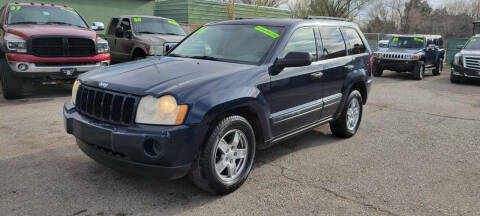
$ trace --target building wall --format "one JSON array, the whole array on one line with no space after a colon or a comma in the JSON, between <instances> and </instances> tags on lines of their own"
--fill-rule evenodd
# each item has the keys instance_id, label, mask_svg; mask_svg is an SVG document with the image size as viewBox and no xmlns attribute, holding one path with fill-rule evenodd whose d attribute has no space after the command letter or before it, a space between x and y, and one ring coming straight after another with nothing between
<instances>
[{"instance_id":1,"label":"building wall","mask_svg":"<svg viewBox=\"0 0 480 216\"><path fill-rule=\"evenodd\" d=\"M107 26L112 16L132 14L145 15L153 15L153 9L155 6L155 0L0 0L0 3L2 6L10 2L30 2L52 4L66 5L76 9L90 24L96 21L104 22Z\"/></svg>"},{"instance_id":2,"label":"building wall","mask_svg":"<svg viewBox=\"0 0 480 216\"><path fill-rule=\"evenodd\" d=\"M154 12L155 15L173 19L183 24L202 24L215 21L219 21L228 19L228 9L226 4L217 2L202 0L157 0ZM266 7L262 7L240 4L235 5L235 17L257 17L280 18L289 18L291 14L289 10Z\"/></svg>"}]
</instances>

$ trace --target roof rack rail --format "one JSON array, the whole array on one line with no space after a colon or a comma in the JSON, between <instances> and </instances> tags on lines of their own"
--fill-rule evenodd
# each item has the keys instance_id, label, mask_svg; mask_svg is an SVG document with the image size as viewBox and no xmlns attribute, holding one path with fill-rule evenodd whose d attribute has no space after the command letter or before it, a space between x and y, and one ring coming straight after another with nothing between
<instances>
[{"instance_id":1,"label":"roof rack rail","mask_svg":"<svg viewBox=\"0 0 480 216\"><path fill-rule=\"evenodd\" d=\"M335 17L321 16L307 16L303 19L322 19L331 20L344 21L348 21L348 19L339 17Z\"/></svg>"}]
</instances>

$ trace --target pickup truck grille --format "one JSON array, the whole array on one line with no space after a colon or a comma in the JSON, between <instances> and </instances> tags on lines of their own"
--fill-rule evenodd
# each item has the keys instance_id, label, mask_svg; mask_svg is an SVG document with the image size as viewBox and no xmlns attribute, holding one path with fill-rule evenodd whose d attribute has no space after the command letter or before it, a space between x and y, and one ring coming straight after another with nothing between
<instances>
[{"instance_id":1,"label":"pickup truck grille","mask_svg":"<svg viewBox=\"0 0 480 216\"><path fill-rule=\"evenodd\" d=\"M101 89L89 87L81 85L77 92L76 103L76 108L78 112L95 119L115 124L126 125L133 124L135 118L136 108L139 101L139 97L127 94L108 91Z\"/></svg>"},{"instance_id":2,"label":"pickup truck grille","mask_svg":"<svg viewBox=\"0 0 480 216\"><path fill-rule=\"evenodd\" d=\"M478 57L473 57L465 56L464 59L464 67L469 69L480 70L480 56Z\"/></svg>"},{"instance_id":3,"label":"pickup truck grille","mask_svg":"<svg viewBox=\"0 0 480 216\"><path fill-rule=\"evenodd\" d=\"M43 57L87 57L92 56L96 54L96 50L95 43L92 39L85 38L69 37L62 37L35 37L30 40L30 49L32 54L36 56Z\"/></svg>"}]
</instances>

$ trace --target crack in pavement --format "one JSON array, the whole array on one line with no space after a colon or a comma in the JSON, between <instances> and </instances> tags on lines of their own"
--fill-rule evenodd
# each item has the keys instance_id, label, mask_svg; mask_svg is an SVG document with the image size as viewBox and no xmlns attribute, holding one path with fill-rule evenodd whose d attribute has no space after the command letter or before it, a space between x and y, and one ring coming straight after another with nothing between
<instances>
[{"instance_id":1,"label":"crack in pavement","mask_svg":"<svg viewBox=\"0 0 480 216\"><path fill-rule=\"evenodd\" d=\"M408 110L395 108L390 107L386 105L381 105L370 103L366 105L370 105L375 106L380 108L382 109L375 111L387 110L385 109L391 110L403 112L412 113L416 113L434 116L439 117L447 118L452 119L460 120L471 121L480 122L480 119L469 118L465 118L461 117L444 115L432 113L417 111Z\"/></svg>"},{"instance_id":2,"label":"crack in pavement","mask_svg":"<svg viewBox=\"0 0 480 216\"><path fill-rule=\"evenodd\" d=\"M366 203L355 199L341 194L333 190L327 188L323 186L315 184L309 184L315 188L321 189L322 190L333 195L338 198L355 203L356 204L363 206L369 209L395 216L399 216L400 214L395 213L389 210L385 209L375 206L372 204ZM295 172L295 174L303 176L308 178L308 176L301 174L298 173L293 170L278 164L271 164L265 163L267 164L281 169L281 176L284 178L297 183L300 184L308 184L308 183L309 182L304 182L298 179L290 177L291 176L286 175L285 171L287 170L293 172Z\"/></svg>"}]
</instances>

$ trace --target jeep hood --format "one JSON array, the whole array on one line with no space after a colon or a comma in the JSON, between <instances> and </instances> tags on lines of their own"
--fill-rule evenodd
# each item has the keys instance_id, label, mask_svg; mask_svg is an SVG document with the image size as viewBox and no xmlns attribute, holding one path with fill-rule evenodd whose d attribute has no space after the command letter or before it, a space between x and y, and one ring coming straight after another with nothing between
<instances>
[{"instance_id":1,"label":"jeep hood","mask_svg":"<svg viewBox=\"0 0 480 216\"><path fill-rule=\"evenodd\" d=\"M185 58L167 57L157 57L115 65L104 69L95 70L84 74L79 77L80 83L90 86L100 88L105 88L110 90L143 96L149 94L158 96L164 93L181 94L176 90L181 89L189 91L196 91L189 86L198 86L198 83L212 81L234 73L251 69L259 66L213 61Z\"/></svg>"},{"instance_id":2,"label":"jeep hood","mask_svg":"<svg viewBox=\"0 0 480 216\"><path fill-rule=\"evenodd\" d=\"M176 43L180 42L185 36L168 35L156 34L139 34L137 37L137 39L143 42L154 45L162 45L167 42L171 42Z\"/></svg>"},{"instance_id":3,"label":"jeep hood","mask_svg":"<svg viewBox=\"0 0 480 216\"><path fill-rule=\"evenodd\" d=\"M94 39L95 41L97 36L95 31L91 30L87 28L82 28L73 26L59 25L42 25L33 24L29 25L8 25L8 33L13 34L27 41L31 36L50 35L68 35L85 37Z\"/></svg>"}]
</instances>

